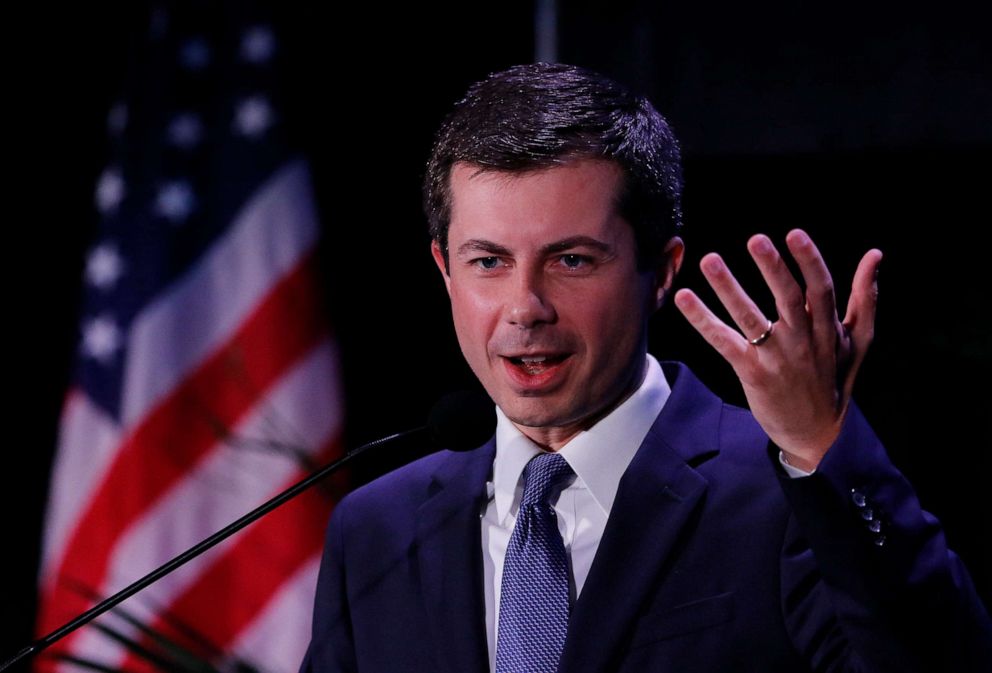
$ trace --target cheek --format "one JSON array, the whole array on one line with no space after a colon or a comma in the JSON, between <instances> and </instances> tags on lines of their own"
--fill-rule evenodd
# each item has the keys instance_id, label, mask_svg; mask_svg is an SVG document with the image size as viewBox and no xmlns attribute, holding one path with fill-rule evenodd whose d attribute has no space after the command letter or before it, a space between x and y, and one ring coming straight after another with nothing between
<instances>
[{"instance_id":1,"label":"cheek","mask_svg":"<svg viewBox=\"0 0 992 673\"><path fill-rule=\"evenodd\" d=\"M645 287L639 284L624 284L620 287L601 285L581 293L572 293L568 299L568 309L561 311L561 315L568 315L573 328L583 333L591 346L598 349L604 358L619 350L628 349L641 340L648 313L646 307L648 300Z\"/></svg>"},{"instance_id":2,"label":"cheek","mask_svg":"<svg viewBox=\"0 0 992 673\"><path fill-rule=\"evenodd\" d=\"M450 295L453 321L458 338L463 351L485 349L494 322L498 317L498 311L496 303L481 293L467 289L463 286L452 285Z\"/></svg>"},{"instance_id":3,"label":"cheek","mask_svg":"<svg viewBox=\"0 0 992 673\"><path fill-rule=\"evenodd\" d=\"M618 321L623 324L632 324L640 318L643 312L644 300L644 288L638 285L628 283L620 284L594 282L580 288L571 287L559 294L556 304L562 314L566 314L590 327L598 327L601 332L615 326ZM610 324L602 324L608 320Z\"/></svg>"}]
</instances>

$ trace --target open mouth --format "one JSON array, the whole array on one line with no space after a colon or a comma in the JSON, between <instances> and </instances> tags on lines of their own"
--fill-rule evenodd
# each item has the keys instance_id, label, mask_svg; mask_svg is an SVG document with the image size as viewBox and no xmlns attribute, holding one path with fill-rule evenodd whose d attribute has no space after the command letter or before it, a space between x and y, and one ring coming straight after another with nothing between
<instances>
[{"instance_id":1,"label":"open mouth","mask_svg":"<svg viewBox=\"0 0 992 673\"><path fill-rule=\"evenodd\" d=\"M525 373L534 376L539 375L556 366L568 358L570 354L554 354L550 355L533 355L505 358L514 366Z\"/></svg>"}]
</instances>

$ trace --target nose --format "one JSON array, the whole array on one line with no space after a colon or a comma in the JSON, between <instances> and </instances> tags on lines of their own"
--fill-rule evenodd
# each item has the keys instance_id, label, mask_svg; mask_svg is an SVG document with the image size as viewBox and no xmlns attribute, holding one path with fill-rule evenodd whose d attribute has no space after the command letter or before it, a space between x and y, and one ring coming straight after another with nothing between
<instances>
[{"instance_id":1,"label":"nose","mask_svg":"<svg viewBox=\"0 0 992 673\"><path fill-rule=\"evenodd\" d=\"M553 323L557 317L551 300L544 288L539 273L522 272L514 280L506 306L506 314L508 322L521 328L529 329L545 323Z\"/></svg>"}]
</instances>

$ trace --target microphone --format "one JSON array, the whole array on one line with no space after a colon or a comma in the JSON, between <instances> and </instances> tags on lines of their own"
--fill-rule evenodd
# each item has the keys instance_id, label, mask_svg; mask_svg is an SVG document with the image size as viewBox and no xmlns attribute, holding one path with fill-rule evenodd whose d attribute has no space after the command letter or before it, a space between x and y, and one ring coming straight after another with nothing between
<instances>
[{"instance_id":1,"label":"microphone","mask_svg":"<svg viewBox=\"0 0 992 673\"><path fill-rule=\"evenodd\" d=\"M276 508L295 497L368 450L414 435L427 434L435 447L458 451L467 451L479 447L489 439L495 430L496 420L494 406L487 396L477 392L460 391L443 396L434 406L425 426L393 434L370 442L354 449L341 458L325 466L151 572L20 651L0 666L1 673L23 659L37 654L77 629L170 573Z\"/></svg>"}]
</instances>

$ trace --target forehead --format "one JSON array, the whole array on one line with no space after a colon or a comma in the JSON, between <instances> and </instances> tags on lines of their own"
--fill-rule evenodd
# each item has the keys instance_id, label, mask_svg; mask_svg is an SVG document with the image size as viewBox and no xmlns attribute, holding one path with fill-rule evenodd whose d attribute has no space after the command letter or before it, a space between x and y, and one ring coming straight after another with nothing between
<instances>
[{"instance_id":1,"label":"forehead","mask_svg":"<svg viewBox=\"0 0 992 673\"><path fill-rule=\"evenodd\" d=\"M512 236L560 236L564 233L577 233L607 235L620 221L617 204L624 173L614 162L594 159L580 159L558 166L523 172L487 170L472 164L457 163L453 166L450 180L451 210L449 240L471 238L482 234Z\"/></svg>"}]
</instances>

